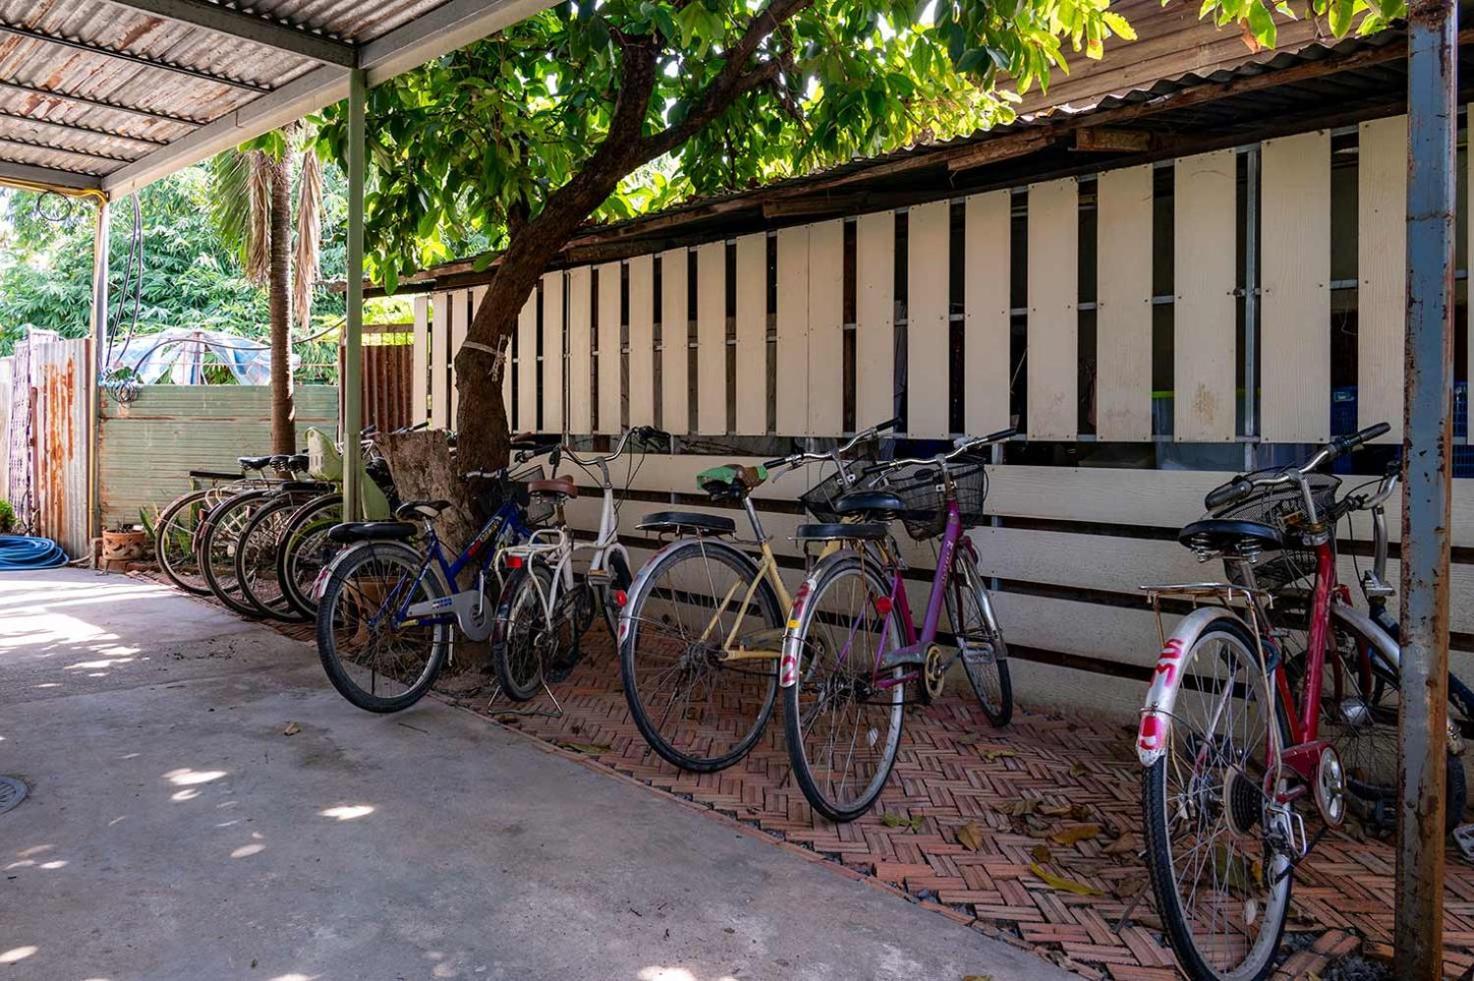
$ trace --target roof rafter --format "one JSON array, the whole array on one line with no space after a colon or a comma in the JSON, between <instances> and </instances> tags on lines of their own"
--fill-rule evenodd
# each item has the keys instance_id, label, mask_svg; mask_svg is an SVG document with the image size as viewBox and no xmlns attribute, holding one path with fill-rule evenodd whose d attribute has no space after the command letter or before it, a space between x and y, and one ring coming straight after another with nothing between
<instances>
[{"instance_id":1,"label":"roof rafter","mask_svg":"<svg viewBox=\"0 0 1474 981\"><path fill-rule=\"evenodd\" d=\"M8 184L33 189L37 187L53 187L77 190L95 190L100 188L101 178L96 175L34 165L0 156L0 184Z\"/></svg>"},{"instance_id":2,"label":"roof rafter","mask_svg":"<svg viewBox=\"0 0 1474 981\"><path fill-rule=\"evenodd\" d=\"M62 153L87 159L116 164L125 164L133 161L136 157L108 154L92 150L84 150L60 144L22 138L17 136L0 133L0 146L20 147Z\"/></svg>"},{"instance_id":3,"label":"roof rafter","mask_svg":"<svg viewBox=\"0 0 1474 981\"><path fill-rule=\"evenodd\" d=\"M0 79L0 89L12 89L26 94L67 101L86 106L134 115L156 121L162 121L192 127L204 126L207 122L164 112L39 87L6 79Z\"/></svg>"},{"instance_id":4,"label":"roof rafter","mask_svg":"<svg viewBox=\"0 0 1474 981\"><path fill-rule=\"evenodd\" d=\"M79 132L102 136L155 148L168 145L166 141L147 137L130 135L105 128L77 121L62 122L30 116L0 107L0 120L10 120L37 126L51 127L71 132Z\"/></svg>"},{"instance_id":5,"label":"roof rafter","mask_svg":"<svg viewBox=\"0 0 1474 981\"><path fill-rule=\"evenodd\" d=\"M256 82L228 77L190 66L152 58L93 42L49 33L0 21L0 33L6 33L43 43L53 44L145 67L171 72L200 80L240 89L259 94L266 94L272 91L271 87Z\"/></svg>"},{"instance_id":6,"label":"roof rafter","mask_svg":"<svg viewBox=\"0 0 1474 981\"><path fill-rule=\"evenodd\" d=\"M109 0L109 2L154 16L187 24L291 53L325 64L351 68L356 64L357 52L355 45L303 29L286 22L243 11L205 0Z\"/></svg>"}]
</instances>

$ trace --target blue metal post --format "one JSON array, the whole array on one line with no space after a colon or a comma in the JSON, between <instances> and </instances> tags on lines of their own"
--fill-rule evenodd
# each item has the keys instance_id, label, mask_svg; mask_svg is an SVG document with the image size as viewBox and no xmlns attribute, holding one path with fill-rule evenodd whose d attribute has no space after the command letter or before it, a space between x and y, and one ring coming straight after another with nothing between
<instances>
[{"instance_id":1,"label":"blue metal post","mask_svg":"<svg viewBox=\"0 0 1474 981\"><path fill-rule=\"evenodd\" d=\"M1434 980L1442 976L1446 724L1448 652L1455 236L1457 7L1451 0L1414 0L1409 4L1408 81L1409 135L1407 233L1407 300L1402 554L1400 768L1395 938L1399 977Z\"/></svg>"}]
</instances>

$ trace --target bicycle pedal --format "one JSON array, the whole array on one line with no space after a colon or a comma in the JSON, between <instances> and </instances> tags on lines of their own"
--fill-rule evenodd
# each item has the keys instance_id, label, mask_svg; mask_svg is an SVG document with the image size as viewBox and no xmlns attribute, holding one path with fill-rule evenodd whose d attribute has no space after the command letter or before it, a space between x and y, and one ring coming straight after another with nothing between
<instances>
[{"instance_id":1,"label":"bicycle pedal","mask_svg":"<svg viewBox=\"0 0 1474 981\"><path fill-rule=\"evenodd\" d=\"M1455 828L1453 832L1454 840L1461 854L1465 861L1474 864L1474 824L1466 824Z\"/></svg>"}]
</instances>

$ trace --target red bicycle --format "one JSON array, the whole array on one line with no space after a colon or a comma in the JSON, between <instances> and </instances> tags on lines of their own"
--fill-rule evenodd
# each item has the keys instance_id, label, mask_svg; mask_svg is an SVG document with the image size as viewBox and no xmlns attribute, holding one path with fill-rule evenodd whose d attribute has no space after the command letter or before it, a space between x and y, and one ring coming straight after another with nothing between
<instances>
[{"instance_id":1,"label":"red bicycle","mask_svg":"<svg viewBox=\"0 0 1474 981\"><path fill-rule=\"evenodd\" d=\"M1147 587L1160 622L1163 600L1188 601L1194 608L1165 639L1139 725L1137 748L1142 765L1147 862L1165 931L1183 970L1191 977L1253 981L1271 973L1285 924L1295 868L1326 830L1340 825L1353 805L1369 820L1390 812L1397 793L1397 721L1399 705L1399 651L1394 626L1385 617L1386 501L1399 479L1391 468L1372 493L1337 495L1341 480L1322 471L1328 464L1390 430L1385 423L1331 441L1306 464L1239 476L1206 495L1209 517L1185 527L1178 538L1204 561L1223 559L1229 581ZM1335 528L1340 519L1360 509L1372 511L1376 564L1361 584L1372 614L1353 607L1349 589L1337 580ZM1462 812L1465 798L1464 770L1451 758L1446 789L1450 828ZM1324 824L1312 841L1297 806L1311 799ZM1466 718L1463 685L1456 685L1450 719ZM1450 723L1449 756L1460 752L1458 730Z\"/></svg>"}]
</instances>

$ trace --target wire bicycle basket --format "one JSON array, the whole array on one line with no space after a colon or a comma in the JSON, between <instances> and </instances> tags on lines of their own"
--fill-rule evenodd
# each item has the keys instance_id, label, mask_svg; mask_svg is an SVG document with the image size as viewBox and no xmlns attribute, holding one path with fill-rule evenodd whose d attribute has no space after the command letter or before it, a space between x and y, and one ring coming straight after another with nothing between
<instances>
[{"instance_id":1,"label":"wire bicycle basket","mask_svg":"<svg viewBox=\"0 0 1474 981\"><path fill-rule=\"evenodd\" d=\"M1261 491L1252 497L1211 514L1214 519L1250 521L1273 527L1281 533L1284 543L1283 549L1265 551L1253 566L1255 581L1261 587L1275 593L1301 581L1313 579L1317 566L1315 546L1306 543L1302 535L1308 518L1302 493L1298 483ZM1317 473L1308 476L1308 484L1318 515L1323 522L1334 525L1336 497L1341 481L1333 475Z\"/></svg>"},{"instance_id":2,"label":"wire bicycle basket","mask_svg":"<svg viewBox=\"0 0 1474 981\"><path fill-rule=\"evenodd\" d=\"M798 500L816 521L824 523L837 523L843 519L834 509L835 502L846 494L872 488L879 471L875 468L862 469L851 463L847 468L849 479L846 479L846 471L837 469L814 486L799 496Z\"/></svg>"},{"instance_id":3,"label":"wire bicycle basket","mask_svg":"<svg viewBox=\"0 0 1474 981\"><path fill-rule=\"evenodd\" d=\"M883 478L872 483L873 489L883 489L896 495L902 502L904 510L900 514L909 535L916 540L926 540L943 534L947 519L946 490L940 464L929 462L901 467L885 473ZM963 527L976 527L984 522L987 487L986 464L974 461L959 461L946 466L954 484Z\"/></svg>"}]
</instances>

